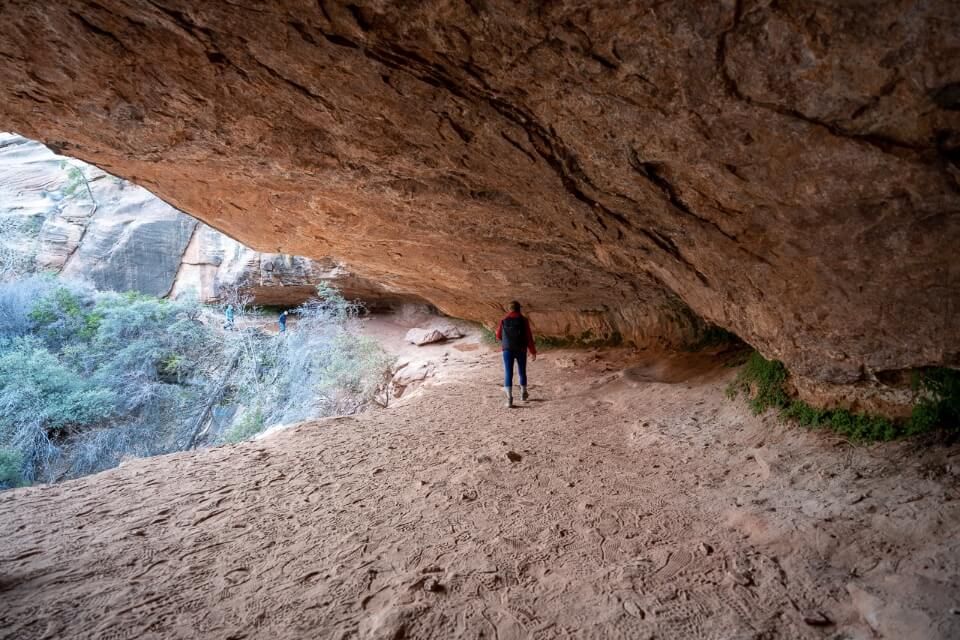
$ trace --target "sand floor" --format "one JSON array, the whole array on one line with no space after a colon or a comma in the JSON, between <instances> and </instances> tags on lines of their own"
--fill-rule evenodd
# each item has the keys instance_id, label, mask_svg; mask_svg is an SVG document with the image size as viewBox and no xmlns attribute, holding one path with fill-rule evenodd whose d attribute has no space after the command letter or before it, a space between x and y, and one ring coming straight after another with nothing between
<instances>
[{"instance_id":1,"label":"sand floor","mask_svg":"<svg viewBox=\"0 0 960 640\"><path fill-rule=\"evenodd\" d=\"M430 377L383 410L299 425L254 442L125 463L122 468L58 485L0 493L0 639L93 638L392 638L960 638L960 446L918 450L916 443L863 447L750 416L741 402L727 401L722 390L734 372L708 356L553 351L531 365L533 399L510 411L501 405L499 354L469 338L461 344L429 347Z\"/></svg>"}]
</instances>

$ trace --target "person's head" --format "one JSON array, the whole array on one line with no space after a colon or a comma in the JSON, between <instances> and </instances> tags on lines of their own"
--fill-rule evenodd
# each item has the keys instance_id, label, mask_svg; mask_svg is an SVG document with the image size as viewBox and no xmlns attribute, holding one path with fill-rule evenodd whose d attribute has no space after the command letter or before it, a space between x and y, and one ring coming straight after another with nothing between
<instances>
[{"instance_id":1,"label":"person's head","mask_svg":"<svg viewBox=\"0 0 960 640\"><path fill-rule=\"evenodd\" d=\"M515 300L510 302L509 307L510 311L519 313L521 310L521 304L517 301Z\"/></svg>"}]
</instances>

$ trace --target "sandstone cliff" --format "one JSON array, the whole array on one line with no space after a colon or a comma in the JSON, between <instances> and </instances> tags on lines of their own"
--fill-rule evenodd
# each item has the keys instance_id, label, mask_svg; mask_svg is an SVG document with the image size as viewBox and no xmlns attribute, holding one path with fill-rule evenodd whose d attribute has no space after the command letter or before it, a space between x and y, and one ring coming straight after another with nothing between
<instances>
[{"instance_id":1,"label":"sandstone cliff","mask_svg":"<svg viewBox=\"0 0 960 640\"><path fill-rule=\"evenodd\" d=\"M493 0L258 2L67 0L58 3L6 2L0 8L0 123L145 186L176 206L263 251L337 258L372 280L421 295L453 315L491 321L510 297L525 299L540 330L555 333L618 333L641 342L683 342L696 324L691 313L731 330L811 383L846 384L885 378L891 371L933 364L960 365L960 262L955 258L960 234L960 7L954 0L885 0L533 3Z\"/></svg>"},{"instance_id":2,"label":"sandstone cliff","mask_svg":"<svg viewBox=\"0 0 960 640\"><path fill-rule=\"evenodd\" d=\"M356 276L330 258L314 260L290 255L259 253L164 203L148 191L84 163L58 156L42 145L16 135L0 134L0 220L4 229L0 242L13 270L48 271L85 278L101 290L136 291L157 296L180 296L192 290L203 302L216 302L235 289L252 295L257 304L296 305L315 294L315 285L324 281L340 288L348 297L359 298L374 306L402 303L404 299Z\"/></svg>"}]
</instances>

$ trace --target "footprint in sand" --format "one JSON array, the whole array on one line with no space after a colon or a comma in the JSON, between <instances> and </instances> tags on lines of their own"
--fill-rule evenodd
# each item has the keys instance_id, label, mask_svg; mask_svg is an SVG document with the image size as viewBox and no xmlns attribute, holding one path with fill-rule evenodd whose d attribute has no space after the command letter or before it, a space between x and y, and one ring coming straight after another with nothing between
<instances>
[{"instance_id":1,"label":"footprint in sand","mask_svg":"<svg viewBox=\"0 0 960 640\"><path fill-rule=\"evenodd\" d=\"M654 573L658 580L666 581L671 579L692 563L694 557L692 553L686 550L678 550L670 552L664 565Z\"/></svg>"},{"instance_id":2,"label":"footprint in sand","mask_svg":"<svg viewBox=\"0 0 960 640\"><path fill-rule=\"evenodd\" d=\"M223 578L224 579L225 587L236 587L249 581L251 576L250 570L245 568L237 568L226 573Z\"/></svg>"}]
</instances>

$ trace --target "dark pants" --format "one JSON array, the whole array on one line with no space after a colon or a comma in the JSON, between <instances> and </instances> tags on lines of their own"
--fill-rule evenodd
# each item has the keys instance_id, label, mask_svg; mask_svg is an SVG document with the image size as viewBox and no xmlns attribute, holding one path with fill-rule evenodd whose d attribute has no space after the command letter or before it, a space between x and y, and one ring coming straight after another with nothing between
<instances>
[{"instance_id":1,"label":"dark pants","mask_svg":"<svg viewBox=\"0 0 960 640\"><path fill-rule=\"evenodd\" d=\"M505 350L502 352L505 372L505 379L504 386L508 388L512 387L513 375L513 363L516 362L519 375L519 380L520 386L527 386L526 369L526 362L527 354L526 350L520 351L511 351Z\"/></svg>"}]
</instances>

